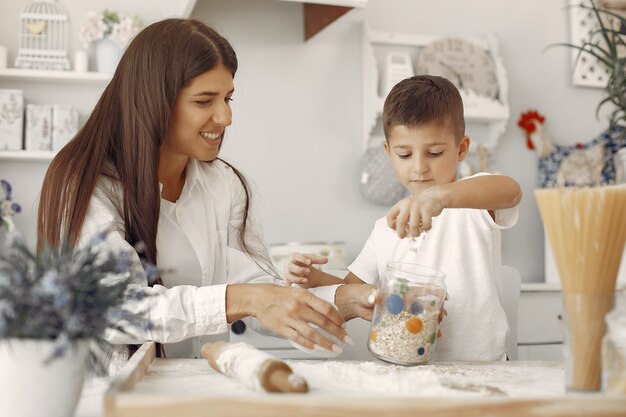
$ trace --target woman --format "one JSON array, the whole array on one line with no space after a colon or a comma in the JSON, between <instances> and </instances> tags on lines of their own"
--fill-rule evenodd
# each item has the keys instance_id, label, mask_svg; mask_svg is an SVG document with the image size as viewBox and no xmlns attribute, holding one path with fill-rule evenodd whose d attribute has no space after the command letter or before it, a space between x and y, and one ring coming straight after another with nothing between
<instances>
[{"instance_id":1,"label":"woman","mask_svg":"<svg viewBox=\"0 0 626 417\"><path fill-rule=\"evenodd\" d=\"M137 35L124 54L113 77L85 125L76 136L52 161L43 184L38 218L39 246L47 243L57 245L67 236L72 244L85 244L91 235L109 227L108 243L122 250L132 250L139 242L145 248L144 257L161 271L160 281L147 291L153 295L133 308L147 310L154 329L134 334L133 339L118 333L108 336L113 343L134 343L150 340L165 343L185 341L181 346L165 345L168 356L197 356L204 336L227 333L229 323L247 316L254 316L268 329L310 349L323 348L336 351L341 348L308 325L315 324L340 340L351 342L344 329L344 320L367 313L367 289L347 285L335 294L334 287L324 289L330 302L335 301L339 310L307 291L274 284L273 269L264 245L260 229L254 222L249 189L240 172L218 157L226 127L231 124L230 102L234 91L233 79L237 68L236 55L229 43L215 31L195 20L169 19L152 24ZM137 255L134 267L142 272L140 285L148 285Z\"/></svg>"}]
</instances>

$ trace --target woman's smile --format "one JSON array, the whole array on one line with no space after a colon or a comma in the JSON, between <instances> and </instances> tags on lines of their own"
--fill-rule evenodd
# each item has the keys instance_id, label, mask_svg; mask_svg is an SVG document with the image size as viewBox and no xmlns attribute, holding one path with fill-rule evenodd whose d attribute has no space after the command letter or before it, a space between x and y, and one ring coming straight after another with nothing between
<instances>
[{"instance_id":1,"label":"woman's smile","mask_svg":"<svg viewBox=\"0 0 626 417\"><path fill-rule=\"evenodd\" d=\"M203 131L202 130L199 134L204 140L205 143L216 146L220 144L221 143L221 139L223 135L223 132L219 133L211 133Z\"/></svg>"}]
</instances>

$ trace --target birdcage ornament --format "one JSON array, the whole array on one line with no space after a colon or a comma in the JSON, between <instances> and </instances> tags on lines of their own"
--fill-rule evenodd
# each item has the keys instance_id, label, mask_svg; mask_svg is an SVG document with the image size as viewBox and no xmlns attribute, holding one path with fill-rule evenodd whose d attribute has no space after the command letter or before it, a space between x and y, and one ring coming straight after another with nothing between
<instances>
[{"instance_id":1,"label":"birdcage ornament","mask_svg":"<svg viewBox=\"0 0 626 417\"><path fill-rule=\"evenodd\" d=\"M68 38L68 17L59 3L55 0L36 0L24 9L20 16L21 23L20 27L18 55L15 62L16 68L54 70L70 70L67 50Z\"/></svg>"}]
</instances>

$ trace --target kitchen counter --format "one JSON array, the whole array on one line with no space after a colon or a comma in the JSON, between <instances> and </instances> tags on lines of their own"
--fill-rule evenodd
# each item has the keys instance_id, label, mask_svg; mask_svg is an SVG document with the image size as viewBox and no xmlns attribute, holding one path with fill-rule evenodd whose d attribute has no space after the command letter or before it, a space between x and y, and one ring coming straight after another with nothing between
<instances>
[{"instance_id":1,"label":"kitchen counter","mask_svg":"<svg viewBox=\"0 0 626 417\"><path fill-rule=\"evenodd\" d=\"M108 380L94 379L86 383L76 417L149 415L153 417L176 415L192 416L285 416L289 415L324 416L414 416L435 414L439 416L482 416L486 415L509 416L623 416L626 412L626 397L613 397L600 394L574 395L564 391L564 373L562 364L557 362L528 362L524 361L436 363L415 367L404 367L378 362L307 360L287 361L294 371L307 379L310 389L308 394L269 394L250 390L237 381L213 371L204 359L155 359L150 356L152 347L146 345L137 352L146 355L143 359L134 357L113 381L106 395Z\"/></svg>"}]
</instances>

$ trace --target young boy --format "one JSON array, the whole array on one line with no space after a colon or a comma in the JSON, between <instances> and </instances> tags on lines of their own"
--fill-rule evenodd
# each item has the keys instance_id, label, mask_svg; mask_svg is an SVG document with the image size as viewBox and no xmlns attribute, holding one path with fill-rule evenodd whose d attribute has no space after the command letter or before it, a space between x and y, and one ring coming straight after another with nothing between
<instances>
[{"instance_id":1,"label":"young boy","mask_svg":"<svg viewBox=\"0 0 626 417\"><path fill-rule=\"evenodd\" d=\"M448 317L440 325L445 337L438 341L434 360L497 360L505 358L505 339L508 329L505 313L499 301L501 256L500 249L500 230L512 227L517 221L521 189L517 182L508 176L481 174L457 181L457 166L467 155L471 139L465 133L462 98L455 86L443 77L420 75L403 80L392 89L384 103L383 123L386 140L384 145L399 180L412 195L392 207L387 216L378 220L361 253L349 267L349 274L343 281L310 266L327 262L326 258L313 255L293 254L285 268L285 279L305 287L349 283L366 283L376 285L388 262L401 259L444 271L449 300L445 303Z\"/></svg>"}]
</instances>

